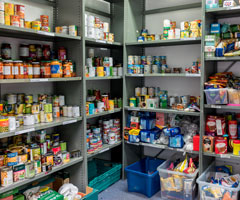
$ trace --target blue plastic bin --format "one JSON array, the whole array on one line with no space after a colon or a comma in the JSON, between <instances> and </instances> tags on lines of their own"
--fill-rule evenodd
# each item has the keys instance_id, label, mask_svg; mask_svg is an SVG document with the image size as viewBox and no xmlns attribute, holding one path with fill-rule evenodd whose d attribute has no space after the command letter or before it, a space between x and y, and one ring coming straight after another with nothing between
<instances>
[{"instance_id":1,"label":"blue plastic bin","mask_svg":"<svg viewBox=\"0 0 240 200\"><path fill-rule=\"evenodd\" d=\"M156 159L148 157L146 158L141 160L125 168L126 173L127 171L128 191L130 192L134 192L141 193L145 195L150 198L151 197L160 190L160 179L159 174L157 170L157 167L161 165L165 160Z\"/></svg>"}]
</instances>

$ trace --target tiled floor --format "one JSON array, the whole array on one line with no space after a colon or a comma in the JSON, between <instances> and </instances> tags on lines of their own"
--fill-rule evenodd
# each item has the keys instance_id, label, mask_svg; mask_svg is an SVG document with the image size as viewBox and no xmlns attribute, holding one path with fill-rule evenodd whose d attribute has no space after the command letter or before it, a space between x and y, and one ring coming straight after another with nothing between
<instances>
[{"instance_id":1,"label":"tiled floor","mask_svg":"<svg viewBox=\"0 0 240 200\"><path fill-rule=\"evenodd\" d=\"M160 192L156 194L151 198L147 198L147 197L138 193L131 193L127 191L127 181L119 180L121 181L119 181L110 187L106 190L100 193L99 196L99 200L147 200L145 199L152 200L160 200Z\"/></svg>"}]
</instances>

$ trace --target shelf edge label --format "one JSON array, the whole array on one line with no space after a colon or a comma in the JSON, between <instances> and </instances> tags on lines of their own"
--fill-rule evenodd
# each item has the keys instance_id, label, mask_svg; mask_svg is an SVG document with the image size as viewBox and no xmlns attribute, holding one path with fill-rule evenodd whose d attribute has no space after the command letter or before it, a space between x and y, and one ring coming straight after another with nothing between
<instances>
[{"instance_id":1,"label":"shelf edge label","mask_svg":"<svg viewBox=\"0 0 240 200\"><path fill-rule=\"evenodd\" d=\"M30 132L35 131L35 128L30 128L32 129L28 129L20 131L15 132L15 135L19 135Z\"/></svg>"},{"instance_id":2,"label":"shelf edge label","mask_svg":"<svg viewBox=\"0 0 240 200\"><path fill-rule=\"evenodd\" d=\"M106 43L106 41L102 40L96 40L96 42L101 43Z\"/></svg>"},{"instance_id":3,"label":"shelf edge label","mask_svg":"<svg viewBox=\"0 0 240 200\"><path fill-rule=\"evenodd\" d=\"M42 78L44 79L30 79L30 82L48 82L50 80L46 79Z\"/></svg>"},{"instance_id":4,"label":"shelf edge label","mask_svg":"<svg viewBox=\"0 0 240 200\"><path fill-rule=\"evenodd\" d=\"M98 152L101 153L102 153L107 151L111 148L107 147L109 148L104 149Z\"/></svg>"},{"instance_id":5,"label":"shelf edge label","mask_svg":"<svg viewBox=\"0 0 240 200\"><path fill-rule=\"evenodd\" d=\"M40 31L36 32L39 34L50 36L53 36L51 37L55 36L55 34L50 32Z\"/></svg>"}]
</instances>

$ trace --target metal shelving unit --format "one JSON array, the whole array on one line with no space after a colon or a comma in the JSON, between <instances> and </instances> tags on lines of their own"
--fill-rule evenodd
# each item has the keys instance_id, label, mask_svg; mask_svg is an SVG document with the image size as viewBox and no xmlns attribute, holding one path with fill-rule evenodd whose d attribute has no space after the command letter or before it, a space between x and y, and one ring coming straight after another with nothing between
<instances>
[{"instance_id":1,"label":"metal shelving unit","mask_svg":"<svg viewBox=\"0 0 240 200\"><path fill-rule=\"evenodd\" d=\"M87 52L88 48L92 48L96 49L96 52L101 52L101 56L106 54L108 56L113 57L114 62L119 63L123 63L123 18L124 0L105 0L101 1L97 0L84 0L83 13L87 13L99 17L110 22L110 32L114 34L115 42L108 42L94 39L86 37L85 30L83 31L82 40L84 46L83 49L83 62L85 67L85 63L87 56ZM87 91L89 89L98 89L102 88L105 92L109 93L113 97L117 96L122 98L122 83L123 77L118 76L114 77L87 77L83 76L83 83L84 87L83 91L84 101L83 106L84 112L86 107ZM112 111L107 111L99 113L92 115L86 115L85 112L83 121L84 125L84 134L86 139L87 123L95 123L99 117L110 117L111 115L116 116L116 115L120 118L122 118L122 108L116 108ZM101 156L108 160L112 158L108 154L111 154L114 149L121 146L121 142L117 142L116 144L110 145L104 144L102 148L98 150L91 154L86 153L86 158L92 158ZM106 88L107 86L109 91L105 91L105 88L101 87L102 83ZM85 25L85 21L83 21L83 30L84 29ZM119 156L120 159L121 155L114 155L115 158ZM88 180L86 175L86 181L88 184Z\"/></svg>"},{"instance_id":2,"label":"metal shelving unit","mask_svg":"<svg viewBox=\"0 0 240 200\"><path fill-rule=\"evenodd\" d=\"M21 40L25 38L27 43L36 43L41 42L42 45L46 42L51 45L53 49L63 46L67 48L68 52L68 58L76 62L76 71L77 77L65 78L31 79L24 79L0 80L1 94L2 98L7 92L12 93L26 93L35 95L43 92L50 95L55 94L61 94L65 96L66 102L69 105L78 105L81 109L81 116L84 116L83 107L83 87L82 78L84 70L82 51L83 47L83 44L80 36L72 36L64 34L51 33L36 30L3 25L0 25L0 35L5 42L14 43L24 42ZM22 188L37 180L41 180L61 170L71 171L70 178L71 182L78 187L80 191L85 191L87 185L86 178L86 164L87 162L85 137L82 117L74 118L62 117L55 119L50 123L42 123L31 126L22 126L13 131L0 134L0 139L4 138L27 133L39 130L51 128L50 132L57 131L61 134L61 139L67 142L69 151L79 149L81 152L81 157L71 159L69 163L54 167L53 169L47 173L41 173L32 178L17 182L7 187L0 187L0 194L11 190L20 187ZM48 0L36 0L26 1L24 0L20 3L25 5L30 15L34 15L34 9L41 9L43 8L49 11L49 19L52 20L51 25L52 25L51 30L54 30L55 26L63 26L76 25L78 28L78 35L83 35L81 27L83 19L83 0L74 0L67 2L64 0L56 0L52 1ZM19 3L18 0L12 3ZM27 8L31 6L31 10ZM16 57L17 60L17 55L13 55Z\"/></svg>"},{"instance_id":3,"label":"metal shelving unit","mask_svg":"<svg viewBox=\"0 0 240 200\"><path fill-rule=\"evenodd\" d=\"M124 70L123 85L124 99L123 103L124 107L123 112L123 127L125 127L128 114L130 111L153 112L157 112L192 116L199 117L200 121L202 116L202 108L200 112L191 112L179 111L171 109L153 109L135 108L129 107L129 103L128 101L130 97L134 96L134 88L136 87L151 86L160 86L161 88L165 86L164 82L162 80L160 85L152 85L157 84L164 76L167 82L170 78L180 81L182 81L186 84L188 80L199 81L199 88L201 83L203 73L199 74L130 74L127 73L128 56L131 55L146 56L150 55L154 56L159 55L164 55L173 59L175 55L169 53L171 48L182 48L190 48L195 45L199 50L203 48L203 37L182 39L161 40L155 41L137 42L137 38L141 30L147 28L151 27L150 33L159 33L159 27L158 29L154 28L154 25L163 28L159 23L163 23L158 21L153 22L153 20L157 20L157 14L161 14L160 19L170 19L175 20L179 23L184 20L186 21L190 20L185 13L186 19L183 18L183 12L191 11L193 9L198 10L200 20L201 16L202 10L202 1L185 3L180 2L172 3L165 0L162 5L158 1L154 2L145 0L125 0L124 19ZM162 151L174 151L183 153L187 153L182 149L175 149L162 145L156 145L143 143L135 144L130 144L123 140L123 177L125 177L124 168L129 165L140 159L145 155L147 148L152 148L159 149ZM202 162L201 151L197 152L189 152L190 153L199 155L200 161L200 172L202 168L201 164ZM205 107L201 98L201 108ZM201 51L199 51L198 57L202 58ZM193 20L195 20L196 16L193 17L193 12L191 12ZM181 17L181 21L178 21L177 17ZM171 17L166 15L171 12ZM177 13L175 18L174 14L175 10ZM191 60L192 58L183 57L187 59ZM164 51L164 48L169 48L168 50ZM161 54L162 49L165 54ZM198 94L202 94L200 90ZM152 32L157 30L158 32ZM176 87L180 87L177 84ZM200 132L202 131L202 127L201 128Z\"/></svg>"}]
</instances>

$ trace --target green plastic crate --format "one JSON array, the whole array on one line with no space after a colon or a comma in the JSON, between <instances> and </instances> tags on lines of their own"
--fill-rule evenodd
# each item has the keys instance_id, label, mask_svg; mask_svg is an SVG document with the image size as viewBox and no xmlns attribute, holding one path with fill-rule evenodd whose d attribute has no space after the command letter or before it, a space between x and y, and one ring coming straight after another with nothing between
<instances>
[{"instance_id":1,"label":"green plastic crate","mask_svg":"<svg viewBox=\"0 0 240 200\"><path fill-rule=\"evenodd\" d=\"M84 197L83 200L98 200L98 195L99 191L95 189L93 189L93 191Z\"/></svg>"},{"instance_id":2,"label":"green plastic crate","mask_svg":"<svg viewBox=\"0 0 240 200\"><path fill-rule=\"evenodd\" d=\"M93 159L93 160L88 162L88 171L89 187L91 187L98 190L100 192L106 189L111 185L120 180L121 176L121 171L122 165L117 163L113 163L109 161L106 161L97 159ZM93 169L98 169L96 170L91 170Z\"/></svg>"}]
</instances>

